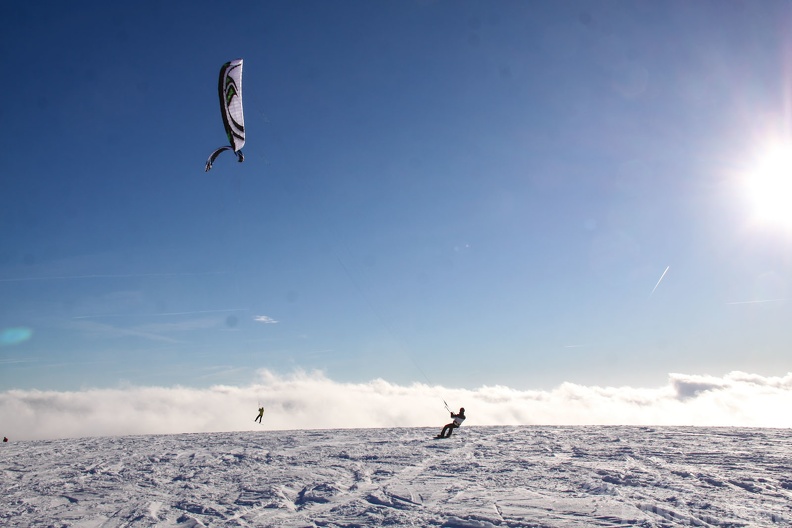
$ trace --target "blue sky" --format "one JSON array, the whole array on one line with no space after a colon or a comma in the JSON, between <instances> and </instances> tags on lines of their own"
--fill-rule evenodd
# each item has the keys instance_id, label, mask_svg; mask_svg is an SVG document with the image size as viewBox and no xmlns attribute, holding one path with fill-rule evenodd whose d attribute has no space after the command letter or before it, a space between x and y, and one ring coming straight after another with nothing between
<instances>
[{"instance_id":1,"label":"blue sky","mask_svg":"<svg viewBox=\"0 0 792 528\"><path fill-rule=\"evenodd\" d=\"M788 373L792 303L792 232L785 218L763 219L745 191L768 149L789 140L792 6L785 2L302 2L279 2L21 3L5 8L0 52L6 95L0 103L2 158L0 205L0 390L73 390L121 386L200 387L253 384L262 369L281 374L318 370L339 383L363 383L379 378L402 385L418 382L463 389L500 385L520 390L550 390L566 382L592 386L654 387L666 383L670 373L718 376L734 371L777 377ZM225 142L216 94L217 74L224 61L244 58L243 91L247 137L242 165L223 153L209 174L202 171L208 153ZM790 196L782 185L772 195Z\"/></svg>"}]
</instances>

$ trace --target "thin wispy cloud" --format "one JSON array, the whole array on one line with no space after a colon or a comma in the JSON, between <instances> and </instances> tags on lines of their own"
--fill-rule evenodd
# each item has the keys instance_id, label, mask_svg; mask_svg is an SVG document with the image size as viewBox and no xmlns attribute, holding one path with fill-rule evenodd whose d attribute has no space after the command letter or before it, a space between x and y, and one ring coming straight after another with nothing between
<instances>
[{"instance_id":1,"label":"thin wispy cloud","mask_svg":"<svg viewBox=\"0 0 792 528\"><path fill-rule=\"evenodd\" d=\"M0 365L9 365L29 363L34 363L38 361L37 359L33 358L5 358L0 360Z\"/></svg>"},{"instance_id":2,"label":"thin wispy cloud","mask_svg":"<svg viewBox=\"0 0 792 528\"><path fill-rule=\"evenodd\" d=\"M237 310L224 310L222 311L188 312L182 315L207 314L205 317L196 317L183 320L156 322L126 326L118 324L112 324L87 317L80 317L74 318L63 326L82 333L86 337L97 339L102 339L128 337L135 337L155 341L171 343L179 343L183 342L169 335L172 334L185 333L197 330L216 328L228 326L228 319L213 317L208 314L220 312L231 312Z\"/></svg>"},{"instance_id":3,"label":"thin wispy cloud","mask_svg":"<svg viewBox=\"0 0 792 528\"><path fill-rule=\"evenodd\" d=\"M247 369L242 367L237 367L229 365L217 365L203 368L200 373L196 376L196 379L208 380L235 375L241 375L247 372Z\"/></svg>"},{"instance_id":4,"label":"thin wispy cloud","mask_svg":"<svg viewBox=\"0 0 792 528\"><path fill-rule=\"evenodd\" d=\"M107 339L127 337L135 337L157 342L176 343L182 342L161 334L145 330L141 330L133 328L126 328L114 325L106 324L88 320L75 320L64 326L79 332L86 337L96 339Z\"/></svg>"},{"instance_id":5,"label":"thin wispy cloud","mask_svg":"<svg viewBox=\"0 0 792 528\"><path fill-rule=\"evenodd\" d=\"M72 391L13 390L0 393L0 434L18 439L224 431L389 427L441 426L448 419L443 400L453 408L465 406L469 425L660 425L792 427L792 415L776 411L792 406L792 373L779 378L736 372L721 376L671 374L666 385L650 388L585 386L566 382L551 390L520 390L502 386L485 386L475 389L462 389L422 384L398 385L379 379L363 383L343 383L331 380L320 372L298 372L284 377L262 369L258 381L246 386L219 385L204 389L181 387L126 387ZM259 403L266 409L262 426L253 422Z\"/></svg>"},{"instance_id":6,"label":"thin wispy cloud","mask_svg":"<svg viewBox=\"0 0 792 528\"><path fill-rule=\"evenodd\" d=\"M236 309L221 309L207 310L185 311L167 312L145 313L128 313L100 314L75 316L71 319L86 319L109 318L126 318L163 317L193 315L197 315L221 313L228 313L245 311L247 310L238 308Z\"/></svg>"},{"instance_id":7,"label":"thin wispy cloud","mask_svg":"<svg viewBox=\"0 0 792 528\"><path fill-rule=\"evenodd\" d=\"M214 328L224 326L224 319L215 317L201 317L181 321L154 323L144 324L133 327L136 331L148 334L164 334L172 332L187 332L195 330Z\"/></svg>"},{"instance_id":8,"label":"thin wispy cloud","mask_svg":"<svg viewBox=\"0 0 792 528\"><path fill-rule=\"evenodd\" d=\"M725 304L731 305L754 304L773 303L782 302L790 300L789 298L780 298L776 299L752 300L742 301L738 301L728 302Z\"/></svg>"},{"instance_id":9,"label":"thin wispy cloud","mask_svg":"<svg viewBox=\"0 0 792 528\"><path fill-rule=\"evenodd\" d=\"M115 279L138 278L171 278L200 276L223 275L227 272L186 272L182 273L147 273L125 274L93 274L73 275L39 276L0 278L0 282L7 282L11 283L16 282L51 281L77 280L94 279Z\"/></svg>"},{"instance_id":10,"label":"thin wispy cloud","mask_svg":"<svg viewBox=\"0 0 792 528\"><path fill-rule=\"evenodd\" d=\"M278 321L268 316L264 315L254 316L254 321L259 322L265 324L274 324L278 323Z\"/></svg>"}]
</instances>

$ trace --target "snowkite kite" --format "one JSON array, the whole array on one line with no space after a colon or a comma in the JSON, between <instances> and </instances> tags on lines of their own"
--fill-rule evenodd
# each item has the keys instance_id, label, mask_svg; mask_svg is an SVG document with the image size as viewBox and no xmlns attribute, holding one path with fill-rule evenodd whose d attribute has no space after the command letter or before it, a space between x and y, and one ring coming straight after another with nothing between
<instances>
[{"instance_id":1,"label":"snowkite kite","mask_svg":"<svg viewBox=\"0 0 792 528\"><path fill-rule=\"evenodd\" d=\"M221 111L225 129L230 145L221 147L212 152L206 163L205 169L206 173L212 168L212 164L221 152L225 150L232 150L237 156L239 163L245 161L241 150L245 143L245 133L242 100L242 73L243 59L238 59L226 63L221 67L218 87Z\"/></svg>"}]
</instances>

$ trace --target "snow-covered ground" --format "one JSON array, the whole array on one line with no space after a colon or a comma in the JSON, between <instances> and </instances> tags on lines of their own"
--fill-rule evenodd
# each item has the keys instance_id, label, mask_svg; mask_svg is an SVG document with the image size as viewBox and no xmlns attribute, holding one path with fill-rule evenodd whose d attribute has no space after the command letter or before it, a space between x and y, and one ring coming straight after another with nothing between
<instances>
[{"instance_id":1,"label":"snow-covered ground","mask_svg":"<svg viewBox=\"0 0 792 528\"><path fill-rule=\"evenodd\" d=\"M279 526L291 527L414 526L476 527L717 526L792 526L792 431L767 429L648 427L522 427L462 427L450 440L433 440L439 428L374 429L248 432L94 438L0 444L2 487L0 494L0 526L114 527L119 526Z\"/></svg>"}]
</instances>

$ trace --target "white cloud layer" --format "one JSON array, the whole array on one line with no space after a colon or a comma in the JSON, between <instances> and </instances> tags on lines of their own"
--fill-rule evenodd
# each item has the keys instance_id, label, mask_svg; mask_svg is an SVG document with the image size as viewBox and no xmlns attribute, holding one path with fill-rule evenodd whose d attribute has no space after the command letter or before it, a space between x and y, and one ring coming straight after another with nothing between
<instances>
[{"instance_id":1,"label":"white cloud layer","mask_svg":"<svg viewBox=\"0 0 792 528\"><path fill-rule=\"evenodd\" d=\"M501 386L485 386L471 390L416 384L402 387L379 379L364 383L338 383L317 372L279 376L262 369L259 382L246 387L216 386L206 389L179 387L128 387L67 392L29 390L12 390L0 393L0 434L18 440L94 436L252 430L442 426L449 419L442 400L457 408L464 405L468 419L465 425L662 425L792 427L792 416L784 410L792 407L792 372L780 378L733 372L721 377L671 374L667 385L657 388L601 387L565 383L550 391L523 391ZM262 425L253 422L259 402L266 409Z\"/></svg>"}]
</instances>

